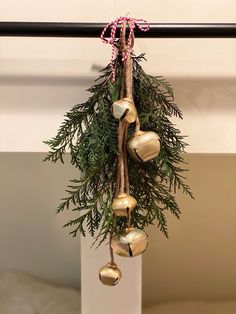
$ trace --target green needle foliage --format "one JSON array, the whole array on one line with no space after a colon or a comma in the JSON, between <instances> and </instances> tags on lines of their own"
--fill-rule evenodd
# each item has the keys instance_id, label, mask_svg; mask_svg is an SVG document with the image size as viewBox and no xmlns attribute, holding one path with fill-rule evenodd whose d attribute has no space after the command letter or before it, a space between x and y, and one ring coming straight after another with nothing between
<instances>
[{"instance_id":1,"label":"green needle foliage","mask_svg":"<svg viewBox=\"0 0 236 314\"><path fill-rule=\"evenodd\" d=\"M111 108L112 102L119 99L123 64L119 56L116 61L117 74L116 82L112 85L110 65L105 68L94 86L89 89L92 95L85 103L76 105L65 115L65 119L60 127L56 136L45 142L50 147L50 151L44 160L55 162L59 160L64 163L64 155L68 150L71 158L71 162L78 170L78 178L71 181L67 189L67 196L63 198L57 209L58 213L66 209L78 212L78 217L64 225L72 228L71 234L75 236L79 233L85 236L86 228L92 236L96 235L95 242L99 240L98 245L104 241L111 230L114 220L111 205L115 189L116 163L118 152L117 131L119 122L111 115ZM136 227L142 229L155 222L161 231L168 237L167 223L165 214L168 210L179 219L180 209L175 199L174 195L177 189L193 197L189 187L184 181L184 172L187 170L181 167L184 162L182 155L187 144L184 142L184 138L171 122L169 117L174 116L182 119L181 112L175 103L172 87L163 77L147 75L139 63L145 59L143 54L137 57L133 56L133 94L136 107L140 118L142 130L152 130L160 136L161 142L161 152L154 160L143 163L137 162L128 156L130 187L131 193L139 203L132 213L132 224ZM126 224L126 218L116 218L115 227L115 232L120 233ZM133 134L134 126L129 126L129 137Z\"/></svg>"}]
</instances>

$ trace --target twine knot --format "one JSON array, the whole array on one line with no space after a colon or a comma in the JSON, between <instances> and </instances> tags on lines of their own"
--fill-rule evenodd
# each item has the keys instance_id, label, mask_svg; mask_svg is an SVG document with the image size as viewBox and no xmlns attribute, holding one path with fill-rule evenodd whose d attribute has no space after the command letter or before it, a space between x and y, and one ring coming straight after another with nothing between
<instances>
[{"instance_id":1,"label":"twine knot","mask_svg":"<svg viewBox=\"0 0 236 314\"><path fill-rule=\"evenodd\" d=\"M116 33L118 25L122 25L120 30L122 33L122 29L125 21L126 22L127 22L129 26L127 41L126 49L123 54L122 59L123 63L126 60L132 48L132 43L134 35L134 31L135 27L137 27L142 31L147 32L150 28L150 27L147 21L143 19L138 19L130 17L126 17L122 16L117 18L113 21L107 24L103 30L100 37L103 42L112 46L112 50L110 66L111 66L112 74L112 82L115 82L115 75L116 77L114 62L113 62L115 58L116 52L116 44L115 46ZM106 32L109 28L111 29L109 38L105 38L105 34ZM144 25L140 25L140 23L144 23Z\"/></svg>"}]
</instances>

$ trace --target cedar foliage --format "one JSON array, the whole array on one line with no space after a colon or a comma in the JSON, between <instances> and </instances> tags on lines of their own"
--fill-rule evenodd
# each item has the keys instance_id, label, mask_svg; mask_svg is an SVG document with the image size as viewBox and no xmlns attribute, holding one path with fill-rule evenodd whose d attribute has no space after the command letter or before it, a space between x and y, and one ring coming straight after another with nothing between
<instances>
[{"instance_id":1,"label":"cedar foliage","mask_svg":"<svg viewBox=\"0 0 236 314\"><path fill-rule=\"evenodd\" d=\"M117 137L118 121L111 115L111 106L112 102L119 99L123 64L119 55L115 61L117 72L115 84L111 83L111 71L109 65L103 70L95 85L88 90L93 95L84 103L75 105L67 114L55 137L45 142L51 148L44 160L54 162L60 160L63 164L65 152L69 151L71 163L78 169L78 178L71 181L67 189L67 196L63 198L57 209L58 213L66 209L78 212L78 218L69 221L64 225L72 228L71 235L75 236L80 232L84 237L86 228L93 237L96 233L95 243L98 239L98 245L104 241L111 230L114 221L111 204L115 189L116 163L118 153L117 144ZM136 227L142 229L155 222L161 231L168 237L167 223L165 214L168 210L179 219L181 212L173 194L179 189L193 198L189 187L184 181L184 172L187 170L181 167L184 162L182 155L187 144L184 142L184 138L171 122L169 117L174 116L182 119L182 113L174 102L173 88L162 76L152 76L145 73L140 64L145 58L143 53L139 56L132 56L133 62L133 95L141 123L141 130L152 130L160 136L161 144L160 154L152 161L140 163L128 156L128 163L131 195L137 199L138 204L132 213L132 224ZM115 232L120 234L126 223L126 218L116 218ZM132 135L134 127L130 125L128 136Z\"/></svg>"}]
</instances>

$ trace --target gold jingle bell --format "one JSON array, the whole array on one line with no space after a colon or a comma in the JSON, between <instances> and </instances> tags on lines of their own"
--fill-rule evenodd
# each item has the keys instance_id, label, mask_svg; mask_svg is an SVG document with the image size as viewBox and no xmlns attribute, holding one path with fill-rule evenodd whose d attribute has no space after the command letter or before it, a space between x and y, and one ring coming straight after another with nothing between
<instances>
[{"instance_id":1,"label":"gold jingle bell","mask_svg":"<svg viewBox=\"0 0 236 314\"><path fill-rule=\"evenodd\" d=\"M101 282L105 285L111 286L115 286L120 280L122 276L122 274L121 272L115 263L108 263L108 264L102 267L99 271L99 278Z\"/></svg>"},{"instance_id":2,"label":"gold jingle bell","mask_svg":"<svg viewBox=\"0 0 236 314\"><path fill-rule=\"evenodd\" d=\"M148 239L148 235L143 231L139 229L133 228L127 228L124 234L120 236L117 235L112 238L111 243L112 248L115 253L120 256L127 257L134 257L139 255L143 253L146 249L148 245L149 240Z\"/></svg>"},{"instance_id":3,"label":"gold jingle bell","mask_svg":"<svg viewBox=\"0 0 236 314\"><path fill-rule=\"evenodd\" d=\"M113 211L116 216L120 216L127 217L129 212L131 211L136 207L137 203L136 199L130 195L126 193L120 193L113 199L111 207Z\"/></svg>"},{"instance_id":4,"label":"gold jingle bell","mask_svg":"<svg viewBox=\"0 0 236 314\"><path fill-rule=\"evenodd\" d=\"M114 118L119 119L128 123L132 123L136 121L137 117L137 112L135 107L132 101L128 98L123 98L119 100L114 102L112 105L112 113L114 117Z\"/></svg>"},{"instance_id":5,"label":"gold jingle bell","mask_svg":"<svg viewBox=\"0 0 236 314\"><path fill-rule=\"evenodd\" d=\"M155 158L159 153L160 151L160 139L158 135L155 132L151 131L137 131L131 138L128 142L127 147L129 153L135 160L140 161L148 161Z\"/></svg>"}]
</instances>

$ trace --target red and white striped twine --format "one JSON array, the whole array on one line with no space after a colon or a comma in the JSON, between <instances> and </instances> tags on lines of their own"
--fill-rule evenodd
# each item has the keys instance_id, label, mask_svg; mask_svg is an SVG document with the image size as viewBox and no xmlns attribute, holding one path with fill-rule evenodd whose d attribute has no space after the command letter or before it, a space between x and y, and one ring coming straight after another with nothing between
<instances>
[{"instance_id":1,"label":"red and white striped twine","mask_svg":"<svg viewBox=\"0 0 236 314\"><path fill-rule=\"evenodd\" d=\"M121 30L122 32L123 21L129 22L129 34L128 36L126 50L123 55L122 60L122 62L126 60L132 48L131 46L132 44L132 39L134 34L134 30L136 26L142 31L147 32L150 28L150 27L147 21L143 19L139 19L128 17L120 16L122 17L117 18L113 21L107 24L103 30L100 37L103 42L111 45L112 47L111 63L110 63L112 71L112 82L114 82L116 73L113 60L114 60L116 52L115 40L117 27L120 23L121 25ZM111 28L110 37L106 39L104 36L108 28ZM141 27L140 23L144 23L146 25L142 26Z\"/></svg>"}]
</instances>

